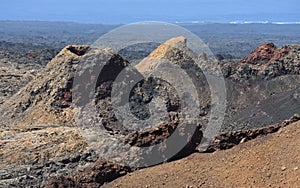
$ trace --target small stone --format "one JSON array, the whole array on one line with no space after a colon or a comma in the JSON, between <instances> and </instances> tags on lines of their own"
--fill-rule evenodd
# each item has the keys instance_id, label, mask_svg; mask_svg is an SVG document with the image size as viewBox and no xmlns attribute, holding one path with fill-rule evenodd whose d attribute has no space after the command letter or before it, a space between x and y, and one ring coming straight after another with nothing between
<instances>
[{"instance_id":1,"label":"small stone","mask_svg":"<svg viewBox=\"0 0 300 188\"><path fill-rule=\"evenodd\" d=\"M240 142L240 144L244 143L246 140L246 138L243 138Z\"/></svg>"}]
</instances>

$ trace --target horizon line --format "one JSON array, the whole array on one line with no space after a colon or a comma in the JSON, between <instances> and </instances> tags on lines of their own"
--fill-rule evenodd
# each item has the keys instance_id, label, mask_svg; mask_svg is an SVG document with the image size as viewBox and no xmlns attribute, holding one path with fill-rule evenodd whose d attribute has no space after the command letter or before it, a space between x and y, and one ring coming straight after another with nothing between
<instances>
[{"instance_id":1,"label":"horizon line","mask_svg":"<svg viewBox=\"0 0 300 188\"><path fill-rule=\"evenodd\" d=\"M162 22L176 24L231 24L235 25L242 24L265 24L284 25L300 25L300 21L192 21L194 20L188 21L171 21L173 22L167 21L147 20L141 21L122 23L115 23L87 22L74 21L50 20L18 20L0 19L0 22L41 22L60 23L71 23L78 24L97 25L123 25L135 23L152 22Z\"/></svg>"}]
</instances>

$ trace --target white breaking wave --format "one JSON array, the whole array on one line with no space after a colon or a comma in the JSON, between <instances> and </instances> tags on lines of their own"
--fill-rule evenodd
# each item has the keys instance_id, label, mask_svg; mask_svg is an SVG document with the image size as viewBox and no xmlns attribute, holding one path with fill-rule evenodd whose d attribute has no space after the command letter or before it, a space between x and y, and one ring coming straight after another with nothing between
<instances>
[{"instance_id":1,"label":"white breaking wave","mask_svg":"<svg viewBox=\"0 0 300 188\"><path fill-rule=\"evenodd\" d=\"M271 22L274 24L280 24L278 25L287 24L300 24L300 22Z\"/></svg>"},{"instance_id":2,"label":"white breaking wave","mask_svg":"<svg viewBox=\"0 0 300 188\"><path fill-rule=\"evenodd\" d=\"M228 23L232 24L276 24L280 25L291 24L300 24L300 22L278 22L262 21L235 21L231 22Z\"/></svg>"}]
</instances>

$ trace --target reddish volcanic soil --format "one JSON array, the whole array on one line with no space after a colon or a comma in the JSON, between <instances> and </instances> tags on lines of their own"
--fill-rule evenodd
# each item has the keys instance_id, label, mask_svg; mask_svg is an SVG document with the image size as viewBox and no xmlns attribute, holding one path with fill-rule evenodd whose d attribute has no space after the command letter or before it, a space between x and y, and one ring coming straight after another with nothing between
<instances>
[{"instance_id":1,"label":"reddish volcanic soil","mask_svg":"<svg viewBox=\"0 0 300 188\"><path fill-rule=\"evenodd\" d=\"M279 132L256 139L239 145L231 149L212 153L196 153L186 158L177 161L137 171L120 178L108 184L103 187L299 187L300 177L300 121L279 130Z\"/></svg>"}]
</instances>

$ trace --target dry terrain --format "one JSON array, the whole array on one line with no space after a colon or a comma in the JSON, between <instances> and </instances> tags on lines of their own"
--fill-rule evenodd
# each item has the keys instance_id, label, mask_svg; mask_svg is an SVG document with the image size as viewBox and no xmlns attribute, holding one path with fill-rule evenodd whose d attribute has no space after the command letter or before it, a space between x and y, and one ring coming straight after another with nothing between
<instances>
[{"instance_id":1,"label":"dry terrain","mask_svg":"<svg viewBox=\"0 0 300 188\"><path fill-rule=\"evenodd\" d=\"M298 187L300 180L300 122L297 122L287 127L282 128L279 132L259 138L239 145L231 149L212 153L195 153L190 156L180 160L161 165L140 170L129 174L103 186L104 187Z\"/></svg>"},{"instance_id":2,"label":"dry terrain","mask_svg":"<svg viewBox=\"0 0 300 188\"><path fill-rule=\"evenodd\" d=\"M169 40L162 44L148 44L144 46L134 46L119 52L112 49L92 49L87 45L68 45L57 54L57 50L34 48L28 51L22 44L0 43L8 48L0 51L0 187L143 187L297 187L300 181L300 116L295 114L300 113L300 45L287 45L280 48L272 43L262 44L253 50L250 54L239 60L233 57L225 59L220 53L217 59L210 59L205 53L200 56L201 63L214 62L212 68L219 66L223 72L227 93L227 109L224 122L218 136L210 141L204 133L212 109L217 102L211 99L209 88L205 76L196 63L184 37L178 37ZM146 77L131 89L130 97L126 99L130 106L130 110L124 107L122 112L135 116L131 122L120 122L112 106L112 84L125 88L134 81L131 76L139 76L143 73L157 71L160 65L164 65L161 60L167 60L187 72L199 94L196 98L200 105L197 121L192 120L179 124L184 114L192 107L182 105L178 94L171 84L158 78ZM185 139L184 131L192 127L196 128L189 142L172 158L168 158L167 163L143 169L124 166L111 160L129 158L134 164L145 162L144 158L155 156L155 150L150 147L164 143L161 147L153 147L162 153L166 153L175 143L163 142L172 135L181 135L180 139ZM150 118L149 105L159 97L160 101L155 110L165 109L163 119L150 126L140 125L138 120ZM114 143L112 136L129 147L136 146L135 150L118 152L119 145ZM126 80L122 82L114 81L125 67ZM116 154L110 158L100 158L99 150ZM145 146L150 146L147 152L148 156L138 155ZM138 55L134 53L147 45L149 49ZM13 53L18 47L26 51L21 54ZM85 93L77 91L85 91L92 100L86 102ZM203 138L208 147L198 146ZM104 71L96 78L97 71L101 66ZM83 111L83 115L78 124L77 114ZM99 125L102 131L89 132ZM83 135L83 131L94 134ZM94 89L87 88L94 83ZM226 55L227 50L221 49ZM139 64L134 64L144 58ZM96 107L96 112L91 111ZM13 35L5 32L9 36Z\"/></svg>"}]
</instances>

